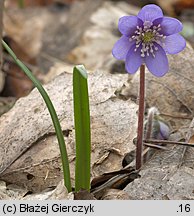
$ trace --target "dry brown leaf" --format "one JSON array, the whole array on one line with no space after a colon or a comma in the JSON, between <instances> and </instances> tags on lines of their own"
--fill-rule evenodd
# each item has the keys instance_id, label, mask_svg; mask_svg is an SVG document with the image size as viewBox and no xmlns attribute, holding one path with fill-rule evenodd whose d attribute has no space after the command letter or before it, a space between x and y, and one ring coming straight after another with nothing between
<instances>
[{"instance_id":1,"label":"dry brown leaf","mask_svg":"<svg viewBox=\"0 0 194 216\"><path fill-rule=\"evenodd\" d=\"M166 1L162 0L156 0L157 4L170 16L176 15L175 14L174 4L175 4L180 0L170 0Z\"/></svg>"},{"instance_id":2,"label":"dry brown leaf","mask_svg":"<svg viewBox=\"0 0 194 216\"><path fill-rule=\"evenodd\" d=\"M189 143L194 143L194 135L192 136L191 136L188 142Z\"/></svg>"},{"instance_id":3,"label":"dry brown leaf","mask_svg":"<svg viewBox=\"0 0 194 216\"><path fill-rule=\"evenodd\" d=\"M9 36L15 41L23 48L24 52L28 54L28 56L32 57L36 57L40 50L42 45L42 36L45 25L48 22L52 19L52 15L48 13L48 11L43 9L37 8L36 10L32 10L29 8L21 11L16 9L6 10L6 12L4 15L4 29L5 33Z\"/></svg>"},{"instance_id":4,"label":"dry brown leaf","mask_svg":"<svg viewBox=\"0 0 194 216\"><path fill-rule=\"evenodd\" d=\"M13 200L22 199L24 195L25 196L28 191L27 189L18 187L17 185L12 184L7 186L5 181L0 181L0 200Z\"/></svg>"},{"instance_id":5,"label":"dry brown leaf","mask_svg":"<svg viewBox=\"0 0 194 216\"><path fill-rule=\"evenodd\" d=\"M5 74L5 84L2 92L1 95L5 97L10 96L18 98L24 96L25 96L31 91L34 86L32 82L18 66L10 57L5 51L4 54L4 59L3 57L4 62L3 65L2 70ZM16 43L13 39L7 36L3 38L4 40L14 52L18 58L22 61L29 67L28 64L31 65L31 64L35 66L36 62L35 58L31 58L28 54L29 53L24 52L23 48Z\"/></svg>"},{"instance_id":6,"label":"dry brown leaf","mask_svg":"<svg viewBox=\"0 0 194 216\"><path fill-rule=\"evenodd\" d=\"M101 199L104 200L129 200L130 198L130 197L125 191L116 189L107 189L107 190L104 194Z\"/></svg>"},{"instance_id":7,"label":"dry brown leaf","mask_svg":"<svg viewBox=\"0 0 194 216\"><path fill-rule=\"evenodd\" d=\"M194 7L194 1L192 0L177 0L179 1L174 3L176 4L173 5L175 9L175 11L179 14L185 10L186 9L190 9L191 11Z\"/></svg>"},{"instance_id":8,"label":"dry brown leaf","mask_svg":"<svg viewBox=\"0 0 194 216\"><path fill-rule=\"evenodd\" d=\"M50 116L37 90L34 90L30 95L17 101L14 108L0 118L0 122L1 126L0 131L1 149L0 153L1 169L1 178L9 182L13 182L26 187L30 190L39 191L43 189L57 184L62 177L59 151L57 141L55 136L47 136L48 131L53 131ZM114 92L124 81L128 75L110 75L97 72L89 75L89 85L90 99L91 119L92 141L92 176L96 176L106 172L120 169L122 166L122 159L125 154L135 147L132 141L136 134L137 114L136 116L137 105L130 101L122 101L114 96ZM65 138L70 161L71 163L70 167L73 181L74 177L74 165L75 153L74 134L73 117L72 94L72 73L64 73L58 77L52 82L46 86L46 88L55 106L59 117L62 121L62 127L65 132L67 137ZM31 147L27 152L24 151ZM11 166L9 165L16 160Z\"/></svg>"},{"instance_id":9,"label":"dry brown leaf","mask_svg":"<svg viewBox=\"0 0 194 216\"><path fill-rule=\"evenodd\" d=\"M34 85L24 73L25 72L21 71L16 64L10 61L4 61L4 73L6 74L5 78L5 82L4 87L2 91L1 96L6 97L13 97L17 98L25 96L33 89ZM5 69L6 67L7 71Z\"/></svg>"},{"instance_id":10,"label":"dry brown leaf","mask_svg":"<svg viewBox=\"0 0 194 216\"><path fill-rule=\"evenodd\" d=\"M125 15L130 14L136 15L139 9L135 7L124 2L114 3L105 1L102 6L98 10L94 12L90 18L90 21L92 25L88 27L84 33L79 45L72 50L68 56L68 60L72 63L78 63L83 62L89 68L101 68L105 66L112 58L112 48L117 39L119 35L117 28L119 18ZM96 57L99 59L96 61Z\"/></svg>"},{"instance_id":11,"label":"dry brown leaf","mask_svg":"<svg viewBox=\"0 0 194 216\"><path fill-rule=\"evenodd\" d=\"M188 199L193 199L194 197L193 191L194 185L194 170L193 172L194 165L194 161L193 157L194 153L194 148L184 147L186 146L173 145L175 146L168 146L169 151L157 151L153 157L143 166L141 172L140 171L141 178L137 179L126 187L124 190L134 199L168 199L172 200L181 199L179 200ZM180 132L184 134L186 129L186 135L185 137L186 141L191 140L193 136L194 132L194 127L193 129L194 122L193 118L188 129L182 128L176 133L172 137L178 137Z\"/></svg>"},{"instance_id":12,"label":"dry brown leaf","mask_svg":"<svg viewBox=\"0 0 194 216\"><path fill-rule=\"evenodd\" d=\"M20 199L23 200L73 200L74 198L74 194L72 192L68 193L66 187L64 185L64 180L61 180L58 184L56 188L53 190L48 191L44 191L40 193L31 194L26 196Z\"/></svg>"}]
</instances>

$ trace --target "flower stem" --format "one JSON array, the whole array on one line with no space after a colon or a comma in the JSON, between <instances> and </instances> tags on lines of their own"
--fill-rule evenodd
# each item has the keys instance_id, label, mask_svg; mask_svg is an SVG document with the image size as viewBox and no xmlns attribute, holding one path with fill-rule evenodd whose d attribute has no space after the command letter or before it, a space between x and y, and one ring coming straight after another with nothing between
<instances>
[{"instance_id":1,"label":"flower stem","mask_svg":"<svg viewBox=\"0 0 194 216\"><path fill-rule=\"evenodd\" d=\"M136 156L136 168L137 170L141 168L142 162L142 155L143 141L144 123L144 108L145 90L145 65L142 64L140 68L140 78L139 95L139 105L138 120L138 124L137 139Z\"/></svg>"}]
</instances>

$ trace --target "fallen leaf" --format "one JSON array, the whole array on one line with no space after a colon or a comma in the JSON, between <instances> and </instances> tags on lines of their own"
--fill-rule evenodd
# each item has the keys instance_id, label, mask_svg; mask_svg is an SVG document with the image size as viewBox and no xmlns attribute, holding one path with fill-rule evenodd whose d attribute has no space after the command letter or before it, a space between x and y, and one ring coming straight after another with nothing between
<instances>
[{"instance_id":1,"label":"fallen leaf","mask_svg":"<svg viewBox=\"0 0 194 216\"><path fill-rule=\"evenodd\" d=\"M116 189L107 189L107 190L101 198L103 200L130 200L130 197L125 191Z\"/></svg>"},{"instance_id":2,"label":"fallen leaf","mask_svg":"<svg viewBox=\"0 0 194 216\"><path fill-rule=\"evenodd\" d=\"M40 193L30 194L22 198L21 200L73 200L74 196L72 192L68 193L67 190L64 185L64 180L61 180L58 184L56 188L53 190L48 191L44 191Z\"/></svg>"},{"instance_id":3,"label":"fallen leaf","mask_svg":"<svg viewBox=\"0 0 194 216\"><path fill-rule=\"evenodd\" d=\"M169 146L169 151L157 151L148 162L143 165L140 172L141 178L137 179L128 185L124 190L134 199L142 200L153 199L161 199L159 200L165 199L176 200L193 199L194 197L192 192L192 188L194 188L194 180L193 182L194 174L193 170L194 164L193 156L194 152L194 149L183 146L176 145L172 146ZM194 131L193 127L194 123L194 119L190 122L190 127L186 129L186 135L185 137L186 141L193 137ZM185 133L185 128L181 128L177 133ZM176 132L173 136L175 136Z\"/></svg>"},{"instance_id":4,"label":"fallen leaf","mask_svg":"<svg viewBox=\"0 0 194 216\"><path fill-rule=\"evenodd\" d=\"M52 123L48 112L42 99L37 90L33 90L29 96L19 99L11 110L0 118L0 137L1 143L0 148L1 174L0 178L12 183L12 181L19 185L24 186L33 191L40 191L47 187L56 186L62 177L62 173L60 159L60 154L57 141L56 136L49 136L49 132L53 131ZM91 173L92 177L108 172L121 169L123 156L128 152L135 147L132 140L136 136L137 122L137 105L131 101L124 101L119 99L114 96L114 92L124 81L128 77L125 75L110 75L106 73L97 72L89 74L89 89L91 117L92 145L92 156L91 165L92 169ZM53 102L61 122L63 131L67 131L65 139L70 162L72 182L74 179L75 145L73 117L72 116L73 111L72 96L72 73L63 73L45 87ZM64 67L59 70L64 72Z\"/></svg>"},{"instance_id":5,"label":"fallen leaf","mask_svg":"<svg viewBox=\"0 0 194 216\"><path fill-rule=\"evenodd\" d=\"M76 193L74 193L74 200L96 200L96 199L91 193L86 190L82 190Z\"/></svg>"}]
</instances>

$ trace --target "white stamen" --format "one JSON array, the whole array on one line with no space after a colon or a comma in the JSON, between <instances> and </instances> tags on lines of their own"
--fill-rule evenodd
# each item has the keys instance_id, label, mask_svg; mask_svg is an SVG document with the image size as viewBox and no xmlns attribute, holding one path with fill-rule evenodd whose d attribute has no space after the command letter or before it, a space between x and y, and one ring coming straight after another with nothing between
<instances>
[{"instance_id":1,"label":"white stamen","mask_svg":"<svg viewBox=\"0 0 194 216\"><path fill-rule=\"evenodd\" d=\"M156 25L158 26L153 26L153 23L149 21L145 21L143 24L143 28L139 26L138 25L134 33L134 34L129 40L130 42L135 41L135 47L134 51L136 52L140 46L141 44L141 57L150 56L150 53L155 59L155 52L159 51L158 50L158 48L156 45L158 44L163 47L165 46L165 42L166 36L161 33L161 31L162 29L160 24ZM147 35L151 34L150 35L150 40L148 35L148 39L146 39Z\"/></svg>"}]
</instances>

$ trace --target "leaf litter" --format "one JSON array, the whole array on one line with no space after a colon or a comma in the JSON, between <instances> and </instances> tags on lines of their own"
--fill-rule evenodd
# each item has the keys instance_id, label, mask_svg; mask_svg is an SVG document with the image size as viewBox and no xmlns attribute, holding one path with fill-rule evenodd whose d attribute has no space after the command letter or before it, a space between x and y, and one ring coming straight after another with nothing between
<instances>
[{"instance_id":1,"label":"leaf litter","mask_svg":"<svg viewBox=\"0 0 194 216\"><path fill-rule=\"evenodd\" d=\"M11 111L1 117L1 152L0 156L3 163L1 165L1 179L12 184L12 178L15 183L26 187L32 191L41 191L47 187L56 186L62 176L60 160L60 155L57 141L55 136L47 136L47 133L53 131L50 117L46 108L37 90L33 90L29 96L19 99ZM114 92L123 82L126 76L118 76L106 74L100 72L96 72L89 75L90 102L91 108L92 149L92 175L93 177L101 174L122 168L122 159L125 154L135 147L133 144L133 139L136 135L136 131L137 115L136 117L137 105L131 101L122 101L114 96ZM74 136L72 96L72 74L67 72L62 74L46 86L46 88L54 104L62 124L63 131L69 131L66 138L67 149L69 155L72 178L74 178L74 169L75 151ZM22 115L25 111L25 116Z\"/></svg>"},{"instance_id":2,"label":"leaf litter","mask_svg":"<svg viewBox=\"0 0 194 216\"><path fill-rule=\"evenodd\" d=\"M106 2L90 18L91 26L87 27L77 47L72 51L67 58L73 62L83 62L95 71L89 75L91 108L92 142L92 179L114 171L119 171L123 169L122 162L125 154L134 150L133 140L136 136L137 114L137 106L133 101L137 101L139 75L130 76L117 74L118 70L124 73L122 62L113 60L110 54L113 45L119 36L115 30L118 17L129 13L125 3L117 4ZM1 149L0 153L1 169L0 177L2 181L1 192L6 191L9 184L17 184L24 189L21 196L16 193L15 198L21 199L22 195L26 199L49 199L53 194L53 199L73 199L72 194L67 195L61 181L62 173L58 146L49 115L44 104L37 91L33 90L27 97L19 99L11 110L0 118L1 127L0 131ZM194 155L193 148L175 145L167 145L168 150L156 150L154 154L142 168L140 172L141 177L133 181L123 190L108 188L101 194L101 199L148 199L193 199L193 192L194 184L193 179ZM193 100L194 94L193 81L194 52L189 43L184 52L176 56L169 56L170 64L170 70L167 76L158 79L146 72L146 102L147 108L156 106L165 120L170 123L172 131L170 140L186 142L190 123L193 116ZM51 70L49 79L46 75L43 79L47 82L54 78L46 87L53 101L62 124L69 155L71 172L73 182L75 156L74 133L72 110L71 70L72 66L59 60ZM36 46L32 47L32 56L36 56L40 49L42 32L45 24L36 22L38 33L35 38ZM102 52L95 48L106 41L106 45ZM44 19L52 19L52 14L41 13ZM8 199L15 197L5 192L1 197ZM101 15L108 17L107 22L100 23ZM60 188L56 196L53 187ZM25 195L28 191L33 191L34 195ZM15 33L17 41L21 41L23 37L17 37ZM192 129L189 138L193 137ZM88 35L92 28L93 34ZM96 62L96 55L100 60ZM97 72L96 68L103 68ZM102 31L102 35L96 34ZM67 71L60 75L61 71ZM8 16L7 22L11 21ZM54 74L59 75L56 79ZM192 139L187 142L193 143ZM16 31L14 27L10 30ZM61 192L65 196L60 196ZM90 54L93 49L92 57Z\"/></svg>"}]
</instances>

